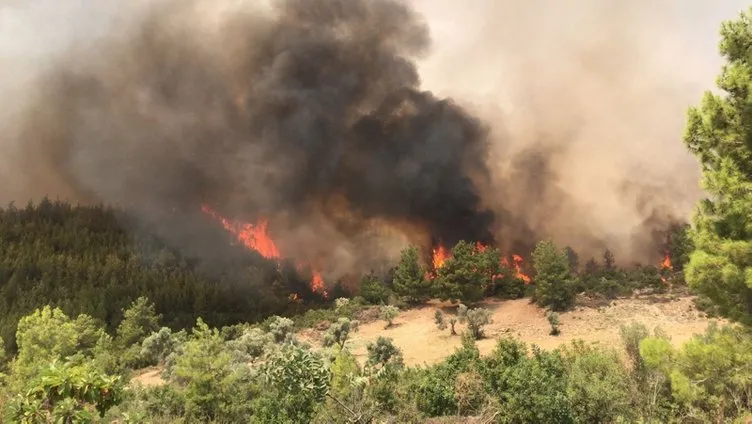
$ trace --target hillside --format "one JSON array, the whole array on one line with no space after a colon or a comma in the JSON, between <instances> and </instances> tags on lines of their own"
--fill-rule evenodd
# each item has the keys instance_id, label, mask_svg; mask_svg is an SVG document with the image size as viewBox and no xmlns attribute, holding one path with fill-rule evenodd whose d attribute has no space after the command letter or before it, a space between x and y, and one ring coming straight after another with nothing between
<instances>
[{"instance_id":1,"label":"hillside","mask_svg":"<svg viewBox=\"0 0 752 424\"><path fill-rule=\"evenodd\" d=\"M480 305L491 310L493 322L485 328L486 338L478 341L477 346L482 354L489 354L495 347L498 337L511 336L529 344L535 344L544 349L551 350L577 339L598 344L605 347L617 347L620 343L619 330L621 326L636 321L651 329L657 326L667 331L674 345L679 346L695 335L704 333L710 321L703 312L696 310L693 296L661 295L617 299L602 307L579 307L560 314L562 333L558 336L550 336L550 327L543 310L528 299L504 300L487 300ZM391 338L396 346L402 350L405 363L409 365L435 364L443 360L461 346L461 337L450 335L449 330L439 331L434 323L434 311L441 308L445 313L453 313L456 308L447 303L432 301L427 305L402 312L391 328L385 330L383 321L377 320L364 323L348 342L348 346L362 363L367 359L366 346L382 336ZM309 329L301 331L300 338L320 347L323 332ZM465 325L457 324L458 333L465 329Z\"/></svg>"},{"instance_id":2,"label":"hillside","mask_svg":"<svg viewBox=\"0 0 752 424\"><path fill-rule=\"evenodd\" d=\"M145 296L154 302L166 325L174 329L190 328L199 316L212 325L221 326L260 320L271 314L292 313L306 307L305 303L320 301L320 297L310 291L308 280L299 276L294 267L267 260L254 251L238 245L220 224L200 213L175 214L170 221L175 227L157 226L134 219L128 210L97 206L81 206L45 199L39 203L17 208L12 205L0 209L0 311L0 336L11 351L15 350L16 324L21 317L45 305L57 306L69 315L87 314L105 324L108 330L113 331L122 318L123 309L139 296ZM187 228L191 229L188 237L179 240L174 234ZM288 299L293 293L302 301L293 303Z\"/></svg>"}]
</instances>

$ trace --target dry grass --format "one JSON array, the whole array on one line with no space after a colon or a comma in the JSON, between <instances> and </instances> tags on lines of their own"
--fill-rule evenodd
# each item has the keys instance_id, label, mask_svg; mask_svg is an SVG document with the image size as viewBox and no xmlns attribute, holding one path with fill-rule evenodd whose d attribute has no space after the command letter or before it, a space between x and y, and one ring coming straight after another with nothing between
<instances>
[{"instance_id":1,"label":"dry grass","mask_svg":"<svg viewBox=\"0 0 752 424\"><path fill-rule=\"evenodd\" d=\"M552 349L576 339L597 343L607 346L619 346L619 326L635 321L645 324L649 329L659 326L669 333L673 343L677 345L704 331L709 322L702 312L696 311L691 296L658 295L612 301L610 305L597 308L578 307L571 311L560 314L561 336L550 336L550 327L543 310L524 299L505 301L489 300L480 305L491 310L493 314L493 323L486 327L486 338L477 342L481 353L489 353L494 347L499 336L510 335L530 344L535 344L544 349ZM405 361L407 365L432 364L442 360L460 346L461 340L459 336L451 336L449 330L439 331L434 324L434 313L437 308L453 314L456 308L448 304L434 301L425 306L403 311L395 321L395 325L386 330L382 321L363 324L347 344L360 360L365 360L367 344L380 336L392 338L394 342L403 352ZM313 344L317 344L319 338L315 331L308 330L300 336ZM464 326L457 324L458 332L464 330Z\"/></svg>"},{"instance_id":2,"label":"dry grass","mask_svg":"<svg viewBox=\"0 0 752 424\"><path fill-rule=\"evenodd\" d=\"M576 339L616 347L620 345L619 332L620 326L634 321L642 323L651 329L659 326L669 334L673 343L678 345L688 340L694 335L704 332L710 321L700 312L695 309L692 296L657 295L616 300L605 306L595 307L580 307L560 314L561 334L557 336L550 336L550 326L542 309L524 299L505 301L489 300L479 305L491 309L493 322L485 328L486 338L477 342L481 353L486 354L493 350L498 337L506 335L515 337L529 344L535 344L544 349L552 349ZM380 336L392 338L394 342L403 352L405 363L409 365L433 364L440 362L462 344L460 336L451 336L448 329L439 332L434 323L435 309L441 309L446 314L454 314L457 308L450 304L433 301L424 306L402 311L392 327L385 329L383 320L365 321L347 344L359 360L365 361L367 344ZM159 368L150 368L140 372L132 381L148 386L163 384ZM321 346L323 330L305 329L297 334L300 339L315 346ZM464 330L464 325L456 324L458 333Z\"/></svg>"},{"instance_id":3,"label":"dry grass","mask_svg":"<svg viewBox=\"0 0 752 424\"><path fill-rule=\"evenodd\" d=\"M166 383L162 378L161 375L163 368L159 367L151 367L138 371L138 374L131 379L131 382L143 385L145 387L156 386L160 386Z\"/></svg>"}]
</instances>

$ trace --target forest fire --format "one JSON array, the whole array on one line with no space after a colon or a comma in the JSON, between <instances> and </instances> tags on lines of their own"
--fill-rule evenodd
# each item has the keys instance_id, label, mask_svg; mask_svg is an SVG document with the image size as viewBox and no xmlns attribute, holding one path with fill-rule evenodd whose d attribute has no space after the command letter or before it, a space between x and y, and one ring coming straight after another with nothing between
<instances>
[{"instance_id":1,"label":"forest fire","mask_svg":"<svg viewBox=\"0 0 752 424\"><path fill-rule=\"evenodd\" d=\"M438 248L434 248L432 252L433 252L432 261L433 268L436 270L442 267L447 259L451 256L445 247L440 245Z\"/></svg>"},{"instance_id":2,"label":"forest fire","mask_svg":"<svg viewBox=\"0 0 752 424\"><path fill-rule=\"evenodd\" d=\"M280 259L281 256L276 245L267 232L268 222L263 218L255 225L247 223L235 223L221 216L210 208L204 205L202 211L219 221L227 231L233 234L244 245L248 248L256 251L266 259Z\"/></svg>"},{"instance_id":3,"label":"forest fire","mask_svg":"<svg viewBox=\"0 0 752 424\"><path fill-rule=\"evenodd\" d=\"M672 262L669 253L666 253L662 262L661 261L661 266L660 266L662 269L673 270Z\"/></svg>"},{"instance_id":4,"label":"forest fire","mask_svg":"<svg viewBox=\"0 0 752 424\"><path fill-rule=\"evenodd\" d=\"M512 267L515 271L516 277L520 279L526 283L524 284L528 284L531 282L531 278L523 272L522 267L523 259L521 256L514 254L512 257ZM509 263L505 257L502 261L504 265L509 266Z\"/></svg>"},{"instance_id":5,"label":"forest fire","mask_svg":"<svg viewBox=\"0 0 752 424\"><path fill-rule=\"evenodd\" d=\"M503 257L500 264L504 267L513 269L515 273L515 277L521 280L526 284L529 284L532 280L522 269L523 258L520 255L514 254L511 256L512 260L511 265L507 257ZM426 276L427 278L431 279L436 278L435 271L441 268L444 264L451 256L451 252L441 245L436 248L432 249L432 258L433 272L428 272ZM477 241L475 247L478 252L485 252L489 247Z\"/></svg>"},{"instance_id":6,"label":"forest fire","mask_svg":"<svg viewBox=\"0 0 752 424\"><path fill-rule=\"evenodd\" d=\"M257 252L266 259L275 260L279 261L282 257L276 244L268 233L268 221L265 219L261 219L255 224L236 222L231 221L221 216L217 212L203 204L202 211L213 218L220 222L225 229L232 234L246 247ZM322 293L326 298L327 294L324 288L324 281L319 271L311 269L312 274L311 285L311 289L315 292ZM301 262L296 261L296 266L300 272L308 265Z\"/></svg>"},{"instance_id":7,"label":"forest fire","mask_svg":"<svg viewBox=\"0 0 752 424\"><path fill-rule=\"evenodd\" d=\"M661 281L665 284L669 284L668 280L667 275L673 271L673 267L670 255L668 252L664 254L664 258L660 265L660 269L662 272Z\"/></svg>"}]
</instances>

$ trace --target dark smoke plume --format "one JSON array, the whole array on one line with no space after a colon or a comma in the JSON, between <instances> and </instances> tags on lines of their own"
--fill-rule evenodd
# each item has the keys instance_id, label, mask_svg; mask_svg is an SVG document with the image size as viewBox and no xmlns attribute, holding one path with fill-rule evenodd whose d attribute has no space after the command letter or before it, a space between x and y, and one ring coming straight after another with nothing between
<instances>
[{"instance_id":1,"label":"dark smoke plume","mask_svg":"<svg viewBox=\"0 0 752 424\"><path fill-rule=\"evenodd\" d=\"M427 27L406 3L393 0L276 0L268 10L257 7L220 19L214 28L201 19L203 2L170 2L149 13L143 21L120 37L110 37L86 52L68 52L47 76L28 114L22 137L28 143L24 152L28 167L44 171L36 177L60 180L80 199L125 205L138 210L149 220L169 210L198 211L204 203L230 217L250 221L262 216L271 218L271 229L296 256L331 255L332 246L368 237L369 228L376 221L399 228L416 242L453 244L461 239L491 242L495 214L482 205L479 184L488 183L488 132L484 124L451 101L421 90L415 62L431 45ZM362 263L373 251L367 243L361 250L348 249L353 264ZM300 245L300 227L307 227L316 240Z\"/></svg>"},{"instance_id":2,"label":"dark smoke plume","mask_svg":"<svg viewBox=\"0 0 752 424\"><path fill-rule=\"evenodd\" d=\"M543 237L574 248L584 257L599 256L609 247L620 261L658 262L661 230L674 222L686 220L700 194L697 163L680 142L685 110L710 86L719 67L715 38L721 19L734 17L744 0L667 0L663 2L603 0L473 0L468 3L445 0L100 0L83 8L73 0L29 0L14 27L6 16L17 5L0 8L0 92L5 104L0 110L0 178L4 182L0 200L21 202L47 194L73 201L110 203L135 209L141 221L155 227L186 253L214 257L221 251L199 225L209 220L199 210L204 203L227 217L252 222L264 216L283 254L314 264L329 278L392 264L405 243L452 245L458 238L496 243L505 253L525 254ZM25 51L54 43L56 56ZM8 56L9 45L21 52Z\"/></svg>"}]
</instances>

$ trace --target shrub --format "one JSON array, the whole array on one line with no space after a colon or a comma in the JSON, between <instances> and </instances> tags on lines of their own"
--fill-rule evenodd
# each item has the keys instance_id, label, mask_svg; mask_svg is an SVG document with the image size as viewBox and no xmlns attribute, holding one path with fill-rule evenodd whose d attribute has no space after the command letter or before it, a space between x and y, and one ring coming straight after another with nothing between
<instances>
[{"instance_id":1,"label":"shrub","mask_svg":"<svg viewBox=\"0 0 752 424\"><path fill-rule=\"evenodd\" d=\"M591 423L634 422L634 411L631 406L631 384L628 374L617 352L587 346L580 341L564 348L562 353L567 369L567 393L576 422Z\"/></svg>"},{"instance_id":2,"label":"shrub","mask_svg":"<svg viewBox=\"0 0 752 424\"><path fill-rule=\"evenodd\" d=\"M574 296L572 276L569 269L569 260L565 252L559 251L554 243L549 241L542 241L537 244L533 254L535 274L535 285L536 289L535 298L537 303L543 307L549 307L555 311L565 310L573 304Z\"/></svg>"},{"instance_id":3,"label":"shrub","mask_svg":"<svg viewBox=\"0 0 752 424\"><path fill-rule=\"evenodd\" d=\"M341 305L340 309L330 308L311 309L299 316L295 317L294 323L296 329L308 328L313 327L324 321L329 321L333 322L342 317L353 319L358 312L363 309L364 299L360 296L349 299L348 303ZM267 319L262 326L268 330L273 319Z\"/></svg>"},{"instance_id":4,"label":"shrub","mask_svg":"<svg viewBox=\"0 0 752 424\"><path fill-rule=\"evenodd\" d=\"M409 303L416 304L425 301L430 296L431 286L430 282L425 279L425 270L420 267L417 247L410 246L402 251L400 261L396 269L395 269L392 283L397 294L406 298Z\"/></svg>"},{"instance_id":5,"label":"shrub","mask_svg":"<svg viewBox=\"0 0 752 424\"><path fill-rule=\"evenodd\" d=\"M458 321L463 324L466 320L466 315L468 310L467 306L463 304L459 304L457 308L457 315Z\"/></svg>"},{"instance_id":6,"label":"shrub","mask_svg":"<svg viewBox=\"0 0 752 424\"><path fill-rule=\"evenodd\" d=\"M644 379L645 369L644 361L640 353L640 343L650 335L648 330L644 325L634 322L628 325L622 325L620 329L620 336L622 344L625 350L631 366L633 374L638 381Z\"/></svg>"},{"instance_id":7,"label":"shrub","mask_svg":"<svg viewBox=\"0 0 752 424\"><path fill-rule=\"evenodd\" d=\"M252 362L260 358L269 351L269 346L275 342L273 334L263 332L260 328L251 328L246 330L238 339L228 342L228 347L234 351L238 361L245 362Z\"/></svg>"},{"instance_id":8,"label":"shrub","mask_svg":"<svg viewBox=\"0 0 752 424\"><path fill-rule=\"evenodd\" d=\"M141 356L142 343L145 338L160 328L159 323L161 319L161 315L157 314L153 303L150 303L146 297L138 297L124 312L123 319L119 325L116 332L116 343L119 348L123 350L122 357L124 363L129 366L134 367L145 365Z\"/></svg>"},{"instance_id":9,"label":"shrub","mask_svg":"<svg viewBox=\"0 0 752 424\"><path fill-rule=\"evenodd\" d=\"M386 303L391 295L391 291L385 284L379 281L374 275L370 274L361 279L360 290L360 294L364 299L367 302L371 304L379 304Z\"/></svg>"},{"instance_id":10,"label":"shrub","mask_svg":"<svg viewBox=\"0 0 752 424\"><path fill-rule=\"evenodd\" d=\"M143 340L140 353L141 358L147 363L151 364L151 365L164 363L165 359L173 352L176 342L171 330L166 327L162 327L158 332L154 332Z\"/></svg>"},{"instance_id":11,"label":"shrub","mask_svg":"<svg viewBox=\"0 0 752 424\"><path fill-rule=\"evenodd\" d=\"M280 343L286 341L292 333L294 325L294 322L290 319L277 316L273 316L269 323L269 332L274 338L275 342Z\"/></svg>"},{"instance_id":12,"label":"shrub","mask_svg":"<svg viewBox=\"0 0 752 424\"><path fill-rule=\"evenodd\" d=\"M457 415L476 415L480 410L486 397L484 383L481 377L475 370L458 374L455 379L454 392L455 400L457 404Z\"/></svg>"},{"instance_id":13,"label":"shrub","mask_svg":"<svg viewBox=\"0 0 752 424\"><path fill-rule=\"evenodd\" d=\"M349 305L350 299L341 297L336 299L335 298L334 304L335 302L335 311L339 312L341 310L345 307Z\"/></svg>"},{"instance_id":14,"label":"shrub","mask_svg":"<svg viewBox=\"0 0 752 424\"><path fill-rule=\"evenodd\" d=\"M184 388L186 414L191 420L204 421L236 422L248 414L250 406L250 398L253 394L248 386L247 367L238 365L232 353L226 349L226 345L218 330L210 328L199 318L190 338L175 353L173 361L171 381Z\"/></svg>"},{"instance_id":15,"label":"shrub","mask_svg":"<svg viewBox=\"0 0 752 424\"><path fill-rule=\"evenodd\" d=\"M307 349L287 343L277 352L271 356L261 369L262 377L265 384L265 389L260 397L254 399L253 406L254 414L250 422L258 423L280 422L284 423L311 422L317 408L324 400L328 392L331 379L331 372L324 364L323 359L317 354Z\"/></svg>"},{"instance_id":16,"label":"shrub","mask_svg":"<svg viewBox=\"0 0 752 424\"><path fill-rule=\"evenodd\" d=\"M106 411L120 402L123 389L123 385L119 377L102 374L89 364L75 365L68 362L60 362L55 360L40 369L39 376L28 382L23 395L18 395L9 405L7 416L9 422L58 422L62 423L85 422L93 422L96 416L103 417Z\"/></svg>"},{"instance_id":17,"label":"shrub","mask_svg":"<svg viewBox=\"0 0 752 424\"><path fill-rule=\"evenodd\" d=\"M434 317L434 321L438 329L443 331L443 330L447 328L447 323L442 312L441 311L437 309L435 312Z\"/></svg>"},{"instance_id":18,"label":"shrub","mask_svg":"<svg viewBox=\"0 0 752 424\"><path fill-rule=\"evenodd\" d=\"M380 307L380 315L379 315L381 319L387 322L385 328L391 327L395 318L399 315L399 310L397 307L390 305L385 305Z\"/></svg>"},{"instance_id":19,"label":"shrub","mask_svg":"<svg viewBox=\"0 0 752 424\"><path fill-rule=\"evenodd\" d=\"M437 270L436 284L439 297L444 300L475 302L481 300L493 285L494 277L500 274L501 270L499 250L493 248L481 249L475 245L461 240L453 247L450 258L445 261L442 267Z\"/></svg>"},{"instance_id":20,"label":"shrub","mask_svg":"<svg viewBox=\"0 0 752 424\"><path fill-rule=\"evenodd\" d=\"M375 343L369 343L367 346L368 357L367 364L370 366L379 366L382 368L390 365L400 367L402 366L402 353L393 343L392 339L379 336Z\"/></svg>"},{"instance_id":21,"label":"shrub","mask_svg":"<svg viewBox=\"0 0 752 424\"><path fill-rule=\"evenodd\" d=\"M347 318L339 318L336 323L332 324L325 334L323 342L325 346L330 347L328 346L338 345L341 351L343 348L351 333L357 331L360 323L356 320L351 320Z\"/></svg>"},{"instance_id":22,"label":"shrub","mask_svg":"<svg viewBox=\"0 0 752 424\"><path fill-rule=\"evenodd\" d=\"M556 336L560 335L560 327L559 329L560 324L559 317L558 313L554 312L548 312L547 317L548 321L551 327L551 331L550 334Z\"/></svg>"},{"instance_id":23,"label":"shrub","mask_svg":"<svg viewBox=\"0 0 752 424\"><path fill-rule=\"evenodd\" d=\"M488 309L482 308L475 308L467 311L466 316L467 325L469 330L475 339L479 339L484 336L483 331L484 326L491 323L491 313Z\"/></svg>"},{"instance_id":24,"label":"shrub","mask_svg":"<svg viewBox=\"0 0 752 424\"><path fill-rule=\"evenodd\" d=\"M567 391L568 382L566 365L558 351L546 352L534 347L532 358L523 357L503 374L503 385L505 390L500 393L500 401L502 408L499 423L575 423L575 416Z\"/></svg>"}]
</instances>

